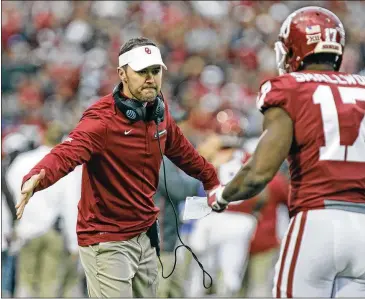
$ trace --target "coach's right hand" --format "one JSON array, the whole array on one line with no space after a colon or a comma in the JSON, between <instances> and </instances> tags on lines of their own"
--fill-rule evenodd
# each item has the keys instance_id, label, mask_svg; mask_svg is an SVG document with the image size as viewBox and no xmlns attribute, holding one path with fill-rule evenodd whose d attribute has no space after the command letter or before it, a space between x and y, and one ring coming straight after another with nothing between
<instances>
[{"instance_id":1,"label":"coach's right hand","mask_svg":"<svg viewBox=\"0 0 365 299\"><path fill-rule=\"evenodd\" d=\"M20 202L14 207L17 209L17 219L21 218L23 214L25 206L29 201L34 192L34 190L38 185L41 179L45 178L45 171L46 170L42 169L39 174L34 175L28 180L24 183L21 192L21 198Z\"/></svg>"},{"instance_id":2,"label":"coach's right hand","mask_svg":"<svg viewBox=\"0 0 365 299\"><path fill-rule=\"evenodd\" d=\"M229 203L229 202L224 199L223 200L222 194L225 186L219 185L215 187L211 190L205 192L207 193L208 204L212 209L214 211L219 213L224 211L227 207Z\"/></svg>"}]
</instances>

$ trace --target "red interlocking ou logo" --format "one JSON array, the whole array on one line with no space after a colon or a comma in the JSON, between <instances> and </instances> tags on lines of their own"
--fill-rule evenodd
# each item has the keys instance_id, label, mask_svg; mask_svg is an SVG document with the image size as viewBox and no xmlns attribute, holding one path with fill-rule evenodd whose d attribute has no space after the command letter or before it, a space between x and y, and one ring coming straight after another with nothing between
<instances>
[{"instance_id":1,"label":"red interlocking ou logo","mask_svg":"<svg viewBox=\"0 0 365 299\"><path fill-rule=\"evenodd\" d=\"M151 54L151 49L150 49L147 47L145 47L145 51L147 54Z\"/></svg>"}]
</instances>

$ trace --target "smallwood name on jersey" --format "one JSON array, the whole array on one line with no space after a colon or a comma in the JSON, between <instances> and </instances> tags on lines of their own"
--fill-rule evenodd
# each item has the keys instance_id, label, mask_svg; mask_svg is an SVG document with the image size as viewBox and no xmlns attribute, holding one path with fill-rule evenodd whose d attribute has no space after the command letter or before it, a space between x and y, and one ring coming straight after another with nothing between
<instances>
[{"instance_id":1,"label":"smallwood name on jersey","mask_svg":"<svg viewBox=\"0 0 365 299\"><path fill-rule=\"evenodd\" d=\"M362 86L365 86L365 76L363 76L355 74L331 74L309 73L300 73L294 72L289 74L295 78L297 82L301 83L306 82L313 82L324 83L337 84L350 85L354 85L358 84Z\"/></svg>"}]
</instances>

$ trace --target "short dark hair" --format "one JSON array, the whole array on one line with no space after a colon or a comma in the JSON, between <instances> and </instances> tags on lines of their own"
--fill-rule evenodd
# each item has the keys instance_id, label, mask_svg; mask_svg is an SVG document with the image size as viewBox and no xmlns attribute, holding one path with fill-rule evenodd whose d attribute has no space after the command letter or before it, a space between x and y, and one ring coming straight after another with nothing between
<instances>
[{"instance_id":1,"label":"short dark hair","mask_svg":"<svg viewBox=\"0 0 365 299\"><path fill-rule=\"evenodd\" d=\"M337 72L340 68L342 60L342 55L338 55L334 53L315 53L310 55L309 55L303 59L302 65L298 68L298 71L305 69L307 67L312 64L325 64L331 66Z\"/></svg>"},{"instance_id":2,"label":"short dark hair","mask_svg":"<svg viewBox=\"0 0 365 299\"><path fill-rule=\"evenodd\" d=\"M139 37L135 38L132 38L123 44L119 52L119 56L132 49L136 47L149 45L156 46L156 44L151 40L145 37Z\"/></svg>"}]
</instances>

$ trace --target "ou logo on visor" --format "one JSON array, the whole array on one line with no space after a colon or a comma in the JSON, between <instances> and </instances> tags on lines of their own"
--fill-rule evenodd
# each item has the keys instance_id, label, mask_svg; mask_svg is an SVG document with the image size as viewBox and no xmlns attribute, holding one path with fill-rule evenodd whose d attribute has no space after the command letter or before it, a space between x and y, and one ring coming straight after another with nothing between
<instances>
[{"instance_id":1,"label":"ou logo on visor","mask_svg":"<svg viewBox=\"0 0 365 299\"><path fill-rule=\"evenodd\" d=\"M147 54L151 54L151 49L147 47L145 47L145 51Z\"/></svg>"}]
</instances>

